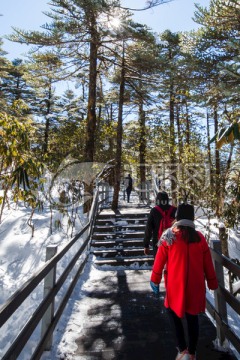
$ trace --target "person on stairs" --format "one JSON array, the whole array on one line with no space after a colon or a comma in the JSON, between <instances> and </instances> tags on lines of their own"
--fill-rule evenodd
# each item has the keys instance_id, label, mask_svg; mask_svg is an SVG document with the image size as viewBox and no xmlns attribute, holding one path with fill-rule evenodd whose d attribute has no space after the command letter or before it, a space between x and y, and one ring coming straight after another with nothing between
<instances>
[{"instance_id":1,"label":"person on stairs","mask_svg":"<svg viewBox=\"0 0 240 360\"><path fill-rule=\"evenodd\" d=\"M178 352L176 360L196 360L196 351L199 334L199 329L198 314L205 311L206 301L206 281L209 289L213 290L217 289L218 285L209 247L205 238L201 232L195 230L194 217L194 207L189 204L182 204L177 207L176 221L173 226L164 232L160 240L160 244L157 253L152 270L150 281L150 285L154 293L158 294L163 271L164 271L164 276L166 292L164 304L168 311L174 325L176 335ZM185 316L186 319L188 332L188 347L185 337L182 320Z\"/></svg>"},{"instance_id":2,"label":"person on stairs","mask_svg":"<svg viewBox=\"0 0 240 360\"><path fill-rule=\"evenodd\" d=\"M155 256L157 252L158 247L157 245L160 238L164 230L170 227L173 223L175 219L176 207L169 204L169 195L164 191L162 191L157 194L156 201L156 206L152 208L149 214L147 222L145 229L144 240L143 239L144 247L144 254L149 256L150 252L150 241L152 240L153 255Z\"/></svg>"},{"instance_id":3,"label":"person on stairs","mask_svg":"<svg viewBox=\"0 0 240 360\"><path fill-rule=\"evenodd\" d=\"M128 176L126 178L126 188L127 200L128 204L130 201L130 197L132 190L132 186L133 182L132 178L130 174L128 174Z\"/></svg>"}]
</instances>

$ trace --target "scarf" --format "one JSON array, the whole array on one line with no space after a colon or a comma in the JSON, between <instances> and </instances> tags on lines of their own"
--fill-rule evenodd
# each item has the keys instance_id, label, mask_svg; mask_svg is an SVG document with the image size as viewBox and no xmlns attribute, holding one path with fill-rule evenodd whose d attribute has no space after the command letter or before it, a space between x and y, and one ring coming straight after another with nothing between
<instances>
[{"instance_id":1,"label":"scarf","mask_svg":"<svg viewBox=\"0 0 240 360\"><path fill-rule=\"evenodd\" d=\"M192 228L195 229L195 225L193 221L187 219L183 219L174 223L172 227L167 229L162 235L157 245L158 246L160 246L162 241L166 241L169 245L172 245L175 239L175 233L171 230L178 226L187 226Z\"/></svg>"},{"instance_id":2,"label":"scarf","mask_svg":"<svg viewBox=\"0 0 240 360\"><path fill-rule=\"evenodd\" d=\"M187 219L184 219L180 220L174 223L173 226L173 227L180 226L187 226L192 228L195 229L195 225L193 221Z\"/></svg>"}]
</instances>

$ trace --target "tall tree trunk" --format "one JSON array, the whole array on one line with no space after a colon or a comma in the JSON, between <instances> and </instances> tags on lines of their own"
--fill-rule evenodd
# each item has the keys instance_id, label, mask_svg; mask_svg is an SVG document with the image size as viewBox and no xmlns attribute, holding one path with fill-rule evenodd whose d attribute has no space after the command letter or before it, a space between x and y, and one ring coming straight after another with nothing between
<instances>
[{"instance_id":1,"label":"tall tree trunk","mask_svg":"<svg viewBox=\"0 0 240 360\"><path fill-rule=\"evenodd\" d=\"M220 206L220 202L219 200L221 183L220 178L220 154L218 148L217 150L217 145L215 140L215 188L216 206L216 213L218 217L219 217L221 213ZM214 107L214 133L217 133L218 131L218 121L217 104L215 104Z\"/></svg>"},{"instance_id":2,"label":"tall tree trunk","mask_svg":"<svg viewBox=\"0 0 240 360\"><path fill-rule=\"evenodd\" d=\"M87 129L86 133L85 154L85 162L93 162L94 158L95 139L96 119L96 93L97 71L97 44L95 40L94 31L92 29L93 34L92 35L92 40L90 44L90 58L89 81L89 94L88 98L87 117Z\"/></svg>"},{"instance_id":3,"label":"tall tree trunk","mask_svg":"<svg viewBox=\"0 0 240 360\"><path fill-rule=\"evenodd\" d=\"M184 167L182 166L182 162L183 144L183 137L181 133L181 128L179 112L180 112L180 104L176 104L176 121L177 125L178 143L178 160L180 167L180 172L177 176L181 177L181 182L185 181L184 180L185 173L184 172ZM178 196L182 196L181 189L178 189Z\"/></svg>"},{"instance_id":4,"label":"tall tree trunk","mask_svg":"<svg viewBox=\"0 0 240 360\"><path fill-rule=\"evenodd\" d=\"M173 88L173 84L171 81L170 90L170 94L169 112L170 124L169 128L170 132L170 143L169 147L170 157L170 175L171 187L172 203L174 206L177 202L177 196L176 192L177 184L177 177L176 162L175 141L175 131L174 116L174 112L175 100Z\"/></svg>"},{"instance_id":5,"label":"tall tree trunk","mask_svg":"<svg viewBox=\"0 0 240 360\"><path fill-rule=\"evenodd\" d=\"M190 190L189 189L185 189L186 196L185 201L189 200L190 199L192 204L194 204L194 198L192 190L194 191L195 184L194 177L194 172L193 168L195 163L193 158L191 161L191 163L188 163L189 167L188 171L187 172L188 182ZM185 102L186 120L186 144L188 148L189 150L190 148L191 132L190 121L188 105L187 98L185 98ZM189 178L190 176L190 180Z\"/></svg>"},{"instance_id":6,"label":"tall tree trunk","mask_svg":"<svg viewBox=\"0 0 240 360\"><path fill-rule=\"evenodd\" d=\"M190 125L189 114L187 100L186 98L185 102L186 100L185 104L186 114L186 143L189 147L190 143Z\"/></svg>"},{"instance_id":7,"label":"tall tree trunk","mask_svg":"<svg viewBox=\"0 0 240 360\"><path fill-rule=\"evenodd\" d=\"M176 120L177 126L178 142L178 149L179 157L178 155L179 161L180 163L181 161L181 156L183 149L183 141L181 133L180 117L179 114L180 106L178 103L176 106Z\"/></svg>"},{"instance_id":8,"label":"tall tree trunk","mask_svg":"<svg viewBox=\"0 0 240 360\"><path fill-rule=\"evenodd\" d=\"M210 129L209 114L207 110L207 113L207 145L207 149L208 157L210 176L210 190L212 194L213 186L213 177L212 160L211 154L210 137Z\"/></svg>"},{"instance_id":9,"label":"tall tree trunk","mask_svg":"<svg viewBox=\"0 0 240 360\"><path fill-rule=\"evenodd\" d=\"M48 88L48 99L46 100L47 102L47 110L45 126L44 137L43 152L45 155L48 151L49 135L50 123L49 114L50 116L51 106L52 90L51 83Z\"/></svg>"},{"instance_id":10,"label":"tall tree trunk","mask_svg":"<svg viewBox=\"0 0 240 360\"><path fill-rule=\"evenodd\" d=\"M108 137L109 149L109 155L110 153L112 158L113 157L114 149L114 140L112 136L110 136ZM111 186L114 185L115 170L112 168L109 175L108 179L109 183ZM111 102L110 107L110 114L108 116L108 125L111 126L112 126L113 120L113 105Z\"/></svg>"},{"instance_id":11,"label":"tall tree trunk","mask_svg":"<svg viewBox=\"0 0 240 360\"><path fill-rule=\"evenodd\" d=\"M96 132L97 134L100 128L101 121L102 111L102 105L99 105L98 112L97 121L96 130L97 130Z\"/></svg>"},{"instance_id":12,"label":"tall tree trunk","mask_svg":"<svg viewBox=\"0 0 240 360\"><path fill-rule=\"evenodd\" d=\"M146 132L145 117L145 113L143 109L143 102L141 98L139 106L139 113L140 133L140 137L139 154L140 170L139 168L140 174L140 180L141 188L145 190L146 184L146 164L145 166L146 160ZM146 193L143 191L141 194L141 199L144 200L146 199Z\"/></svg>"},{"instance_id":13,"label":"tall tree trunk","mask_svg":"<svg viewBox=\"0 0 240 360\"><path fill-rule=\"evenodd\" d=\"M96 94L97 72L97 60L98 40L96 28L96 20L94 15L92 12L91 19L91 24L90 31L91 35L90 50L90 57L89 80L89 92L88 96L87 119L86 132L85 155L85 162L90 162L91 164L94 160L95 138L96 126ZM86 195L84 203L84 212L88 212L91 206L93 193L93 182L89 183L85 183L84 191Z\"/></svg>"},{"instance_id":14,"label":"tall tree trunk","mask_svg":"<svg viewBox=\"0 0 240 360\"><path fill-rule=\"evenodd\" d=\"M115 177L113 197L112 206L112 210L116 211L118 207L119 193L120 189L121 173L122 149L122 145L123 123L123 106L124 102L125 80L125 58L124 41L123 44L122 60L121 67L121 76L119 94L119 102L118 115L117 136L116 161L115 166Z\"/></svg>"}]
</instances>

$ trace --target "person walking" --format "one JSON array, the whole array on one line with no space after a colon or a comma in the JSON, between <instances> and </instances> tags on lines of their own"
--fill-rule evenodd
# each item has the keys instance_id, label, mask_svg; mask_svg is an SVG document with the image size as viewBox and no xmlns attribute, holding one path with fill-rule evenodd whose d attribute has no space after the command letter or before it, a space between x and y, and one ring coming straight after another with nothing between
<instances>
[{"instance_id":1,"label":"person walking","mask_svg":"<svg viewBox=\"0 0 240 360\"><path fill-rule=\"evenodd\" d=\"M130 197L132 190L132 182L133 184L132 178L130 174L128 174L128 176L126 178L126 186L127 200L128 204L130 201Z\"/></svg>"},{"instance_id":2,"label":"person walking","mask_svg":"<svg viewBox=\"0 0 240 360\"><path fill-rule=\"evenodd\" d=\"M169 204L169 197L167 193L162 191L157 194L156 199L156 206L152 208L149 214L147 222L145 229L144 240L143 239L144 247L144 254L149 256L150 252L150 248L149 247L152 239L153 254L155 258L158 248L157 244L164 230L172 226L172 224L175 219L176 207Z\"/></svg>"},{"instance_id":3,"label":"person walking","mask_svg":"<svg viewBox=\"0 0 240 360\"><path fill-rule=\"evenodd\" d=\"M178 352L176 360L192 360L196 359L196 351L199 334L199 327L198 314L205 311L206 301L206 290L205 279L209 289L213 290L217 289L218 285L209 247L205 238L201 232L195 230L194 217L194 207L189 204L182 204L178 206L176 217L177 222L162 235L152 270L150 281L150 286L155 294L159 294L159 287L162 277L162 273L165 266L164 276L166 292L164 303L174 324L177 342L177 346ZM185 316L188 330L188 345L186 341L182 320Z\"/></svg>"}]
</instances>

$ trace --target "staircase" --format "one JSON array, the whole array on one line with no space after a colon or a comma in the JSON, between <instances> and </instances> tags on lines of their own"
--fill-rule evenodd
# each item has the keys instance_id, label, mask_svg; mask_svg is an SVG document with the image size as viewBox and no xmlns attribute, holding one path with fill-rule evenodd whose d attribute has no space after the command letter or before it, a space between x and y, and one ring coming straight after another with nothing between
<instances>
[{"instance_id":1,"label":"staircase","mask_svg":"<svg viewBox=\"0 0 240 360\"><path fill-rule=\"evenodd\" d=\"M153 263L153 256L151 255L146 256L144 253L143 241L146 222L149 212L149 208L121 208L117 214L108 209L101 211L96 220L93 232L91 246L91 251L94 256L94 264L100 267L107 266L122 266L134 269L137 267L148 269L152 267Z\"/></svg>"}]
</instances>

